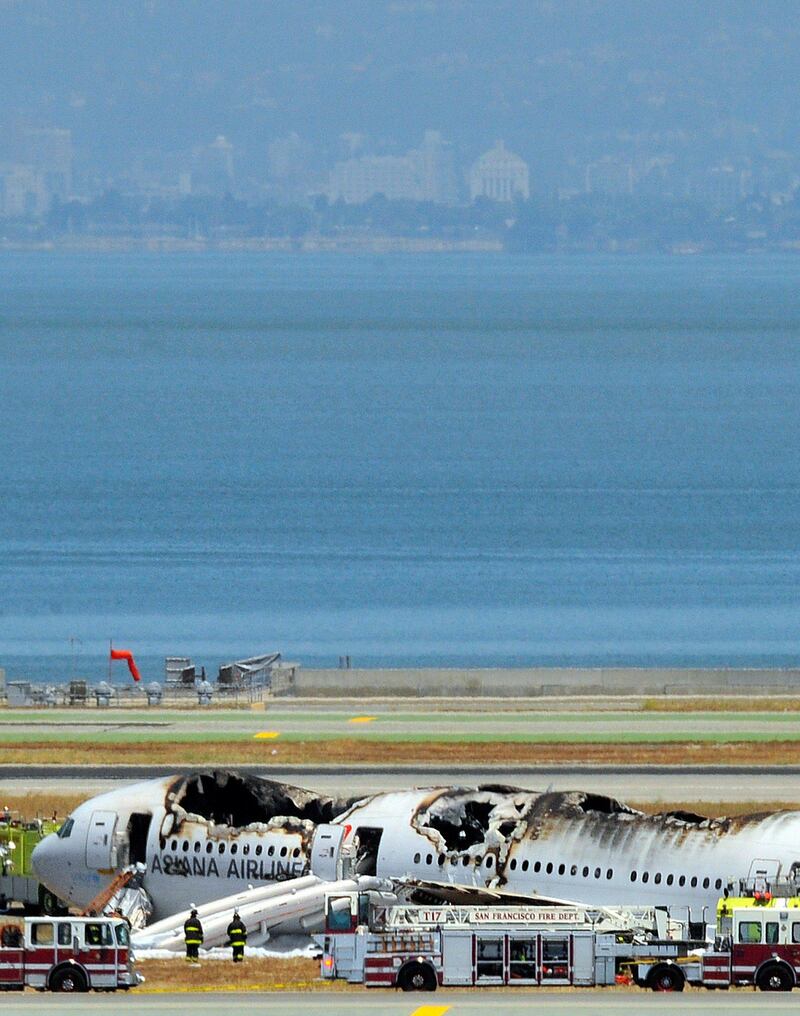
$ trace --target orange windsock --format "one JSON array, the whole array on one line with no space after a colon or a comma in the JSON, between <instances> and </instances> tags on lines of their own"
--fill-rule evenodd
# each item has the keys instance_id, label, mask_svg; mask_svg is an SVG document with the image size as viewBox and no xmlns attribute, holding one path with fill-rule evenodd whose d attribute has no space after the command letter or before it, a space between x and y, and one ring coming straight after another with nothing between
<instances>
[{"instance_id":1,"label":"orange windsock","mask_svg":"<svg viewBox=\"0 0 800 1016\"><path fill-rule=\"evenodd\" d=\"M141 676L134 659L132 652L128 650L110 648L110 656L111 660L127 660L128 668L134 680L139 681Z\"/></svg>"}]
</instances>

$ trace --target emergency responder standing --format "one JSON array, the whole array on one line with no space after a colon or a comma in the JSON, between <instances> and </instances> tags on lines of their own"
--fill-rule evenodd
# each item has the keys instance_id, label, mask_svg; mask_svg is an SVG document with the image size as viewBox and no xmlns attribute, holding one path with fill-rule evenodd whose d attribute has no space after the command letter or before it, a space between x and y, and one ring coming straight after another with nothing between
<instances>
[{"instance_id":1,"label":"emergency responder standing","mask_svg":"<svg viewBox=\"0 0 800 1016\"><path fill-rule=\"evenodd\" d=\"M204 939L203 928L196 909L193 906L189 917L184 924L184 930L186 954L186 958L187 962L195 963L199 962L198 950Z\"/></svg>"},{"instance_id":2,"label":"emergency responder standing","mask_svg":"<svg viewBox=\"0 0 800 1016\"><path fill-rule=\"evenodd\" d=\"M244 949L247 938L247 931L245 926L241 919L238 911L235 911L232 920L227 928L227 933L230 945L232 946L233 963L243 962Z\"/></svg>"}]
</instances>

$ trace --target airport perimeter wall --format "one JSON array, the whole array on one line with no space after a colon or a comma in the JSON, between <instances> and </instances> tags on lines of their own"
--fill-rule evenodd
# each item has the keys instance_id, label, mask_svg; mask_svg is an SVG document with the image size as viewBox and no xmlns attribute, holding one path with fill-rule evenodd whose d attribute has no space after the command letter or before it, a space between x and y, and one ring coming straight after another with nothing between
<instances>
[{"instance_id":1,"label":"airport perimeter wall","mask_svg":"<svg viewBox=\"0 0 800 1016\"><path fill-rule=\"evenodd\" d=\"M361 669L306 669L301 667L296 670L292 691L296 696L321 697L355 696L522 697L601 695L800 694L800 669L722 669L634 668L495 668L475 669L445 668Z\"/></svg>"}]
</instances>

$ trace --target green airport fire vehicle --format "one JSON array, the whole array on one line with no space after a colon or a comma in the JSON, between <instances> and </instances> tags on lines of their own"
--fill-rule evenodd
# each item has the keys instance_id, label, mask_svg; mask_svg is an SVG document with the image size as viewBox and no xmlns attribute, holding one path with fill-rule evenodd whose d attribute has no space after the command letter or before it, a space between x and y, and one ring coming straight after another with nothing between
<instances>
[{"instance_id":1,"label":"green airport fire vehicle","mask_svg":"<svg viewBox=\"0 0 800 1016\"><path fill-rule=\"evenodd\" d=\"M66 913L65 907L55 895L40 884L33 874L31 860L33 850L43 837L57 830L61 823L54 818L26 820L14 812L0 808L0 912L20 903L26 910L53 914Z\"/></svg>"}]
</instances>

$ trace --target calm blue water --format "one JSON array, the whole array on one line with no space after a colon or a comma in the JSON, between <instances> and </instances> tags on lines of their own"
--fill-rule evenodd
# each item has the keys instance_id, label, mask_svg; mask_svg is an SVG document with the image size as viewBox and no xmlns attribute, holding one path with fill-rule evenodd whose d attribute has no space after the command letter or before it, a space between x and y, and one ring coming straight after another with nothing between
<instances>
[{"instance_id":1,"label":"calm blue water","mask_svg":"<svg viewBox=\"0 0 800 1016\"><path fill-rule=\"evenodd\" d=\"M160 675L166 653L184 653L207 665L274 647L308 665L333 664L346 652L357 664L797 664L800 654L800 262L798 258L425 257L4 254L0 254L0 661L14 677L103 676L108 639L135 650L149 678Z\"/></svg>"}]
</instances>

